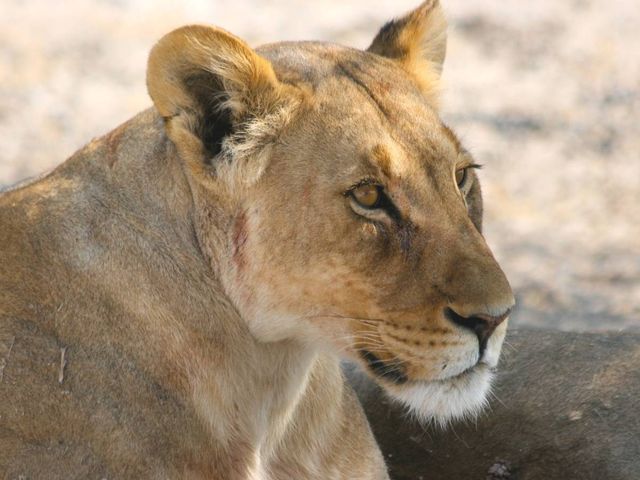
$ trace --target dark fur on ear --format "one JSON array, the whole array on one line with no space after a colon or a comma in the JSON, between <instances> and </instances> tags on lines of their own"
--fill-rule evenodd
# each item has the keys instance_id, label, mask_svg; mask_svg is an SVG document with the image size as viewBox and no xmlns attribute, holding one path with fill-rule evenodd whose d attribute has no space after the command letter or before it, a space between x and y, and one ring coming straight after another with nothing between
<instances>
[{"instance_id":1,"label":"dark fur on ear","mask_svg":"<svg viewBox=\"0 0 640 480\"><path fill-rule=\"evenodd\" d=\"M270 63L255 52L242 40L223 30L213 27L193 25L180 28L164 36L153 48L148 61L147 78L148 91L157 109L165 119L168 135L176 145L181 155L189 160L200 162L210 160L221 152L223 140L233 132L236 126L248 118L266 116L283 102L285 88L277 79Z\"/></svg>"},{"instance_id":2,"label":"dark fur on ear","mask_svg":"<svg viewBox=\"0 0 640 480\"><path fill-rule=\"evenodd\" d=\"M423 91L433 102L437 103L440 75L446 54L447 28L447 22L438 0L427 0L416 9L404 16L387 23L379 32L368 49L368 51L397 61L416 79Z\"/></svg>"}]
</instances>

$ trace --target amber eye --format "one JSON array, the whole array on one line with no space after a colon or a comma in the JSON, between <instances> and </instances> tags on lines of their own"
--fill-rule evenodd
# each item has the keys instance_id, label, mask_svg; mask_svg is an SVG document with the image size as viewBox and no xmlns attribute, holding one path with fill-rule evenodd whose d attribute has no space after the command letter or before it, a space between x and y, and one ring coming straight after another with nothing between
<instances>
[{"instance_id":1,"label":"amber eye","mask_svg":"<svg viewBox=\"0 0 640 480\"><path fill-rule=\"evenodd\" d=\"M461 188L464 184L466 180L468 167L463 168L459 169L455 172L455 179L458 187Z\"/></svg>"},{"instance_id":2,"label":"amber eye","mask_svg":"<svg viewBox=\"0 0 640 480\"><path fill-rule=\"evenodd\" d=\"M379 206L382 195L380 186L371 184L366 184L357 187L352 190L351 193L356 202L361 206L368 209L373 209Z\"/></svg>"}]
</instances>

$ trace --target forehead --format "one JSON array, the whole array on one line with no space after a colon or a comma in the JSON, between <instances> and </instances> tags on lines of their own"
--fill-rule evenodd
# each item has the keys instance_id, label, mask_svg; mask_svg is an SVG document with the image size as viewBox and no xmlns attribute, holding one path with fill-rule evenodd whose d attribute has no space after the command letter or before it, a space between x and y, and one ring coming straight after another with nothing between
<instances>
[{"instance_id":1,"label":"forehead","mask_svg":"<svg viewBox=\"0 0 640 480\"><path fill-rule=\"evenodd\" d=\"M259 48L258 52L272 62L275 71L281 81L304 86L311 90L314 100L322 113L325 132L334 131L341 137L350 137L351 145L345 145L341 138L335 138L335 147L351 147L358 149L357 155L380 169L386 175L401 175L421 165L457 157L461 149L460 144L452 131L441 122L434 108L430 105L414 80L393 61L373 54L329 43L313 42L284 42ZM348 134L355 129L358 133L357 138Z\"/></svg>"}]
</instances>

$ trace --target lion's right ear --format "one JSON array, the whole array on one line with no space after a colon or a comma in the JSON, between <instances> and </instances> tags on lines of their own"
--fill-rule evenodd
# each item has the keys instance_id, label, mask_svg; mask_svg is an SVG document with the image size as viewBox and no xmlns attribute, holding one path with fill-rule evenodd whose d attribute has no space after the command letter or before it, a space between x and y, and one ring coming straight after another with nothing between
<instances>
[{"instance_id":1,"label":"lion's right ear","mask_svg":"<svg viewBox=\"0 0 640 480\"><path fill-rule=\"evenodd\" d=\"M395 60L411 74L412 74L426 96L437 106L439 93L440 76L446 53L447 35L447 23L439 0L425 0L419 7L400 18L387 23L379 32L367 50L373 53Z\"/></svg>"},{"instance_id":2,"label":"lion's right ear","mask_svg":"<svg viewBox=\"0 0 640 480\"><path fill-rule=\"evenodd\" d=\"M153 48L150 54L147 71L147 88L156 108L165 120L167 133L185 159L199 163L209 161L220 152L223 140L247 118L257 118L268 115L286 101L286 86L279 82L270 63L255 52L242 40L225 31L213 27L193 25L180 28L164 36Z\"/></svg>"}]
</instances>

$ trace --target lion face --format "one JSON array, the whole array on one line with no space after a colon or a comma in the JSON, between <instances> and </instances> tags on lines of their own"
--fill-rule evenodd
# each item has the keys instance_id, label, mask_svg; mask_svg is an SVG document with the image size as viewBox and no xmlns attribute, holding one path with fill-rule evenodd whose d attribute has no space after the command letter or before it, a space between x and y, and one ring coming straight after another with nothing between
<instances>
[{"instance_id":1,"label":"lion face","mask_svg":"<svg viewBox=\"0 0 640 480\"><path fill-rule=\"evenodd\" d=\"M480 233L481 198L474 162L416 87L386 63L362 53L357 67L343 75L340 70L320 83L308 105L272 151L270 165L250 192L236 227L244 245L235 250L236 268L234 281L237 302L258 336L271 341L294 335L321 337L360 363L389 390L410 403L436 401L440 417L465 412L471 402L483 399L491 369L496 365L506 326L504 318L513 304L510 287ZM433 395L438 388L460 396L459 405L452 404L451 394ZM420 410L433 410L433 406L421 405Z\"/></svg>"},{"instance_id":2,"label":"lion face","mask_svg":"<svg viewBox=\"0 0 640 480\"><path fill-rule=\"evenodd\" d=\"M207 237L223 286L254 335L265 343L294 338L314 346L334 349L362 365L393 396L408 404L419 416L443 421L475 411L485 402L492 370L497 363L513 299L509 284L481 235L482 200L473 158L438 116L434 99L438 69L429 58L423 65L415 50L434 52L433 59L444 59L442 34L428 29L444 28L436 2L428 2L414 12L384 28L367 52L316 43L280 44L265 47L257 54L241 44L232 47L267 70L253 99L241 99L238 93L228 95L228 128L214 146L210 140L216 135L192 119L168 131L183 156L193 158L200 151L219 152L225 163L205 175L216 184L216 194L200 193L201 202L224 204L228 219L224 232ZM252 107L254 112L241 128L234 128ZM191 171L200 176L206 167L195 165ZM240 41L228 35L225 42ZM162 102L153 97L162 113Z\"/></svg>"}]
</instances>

